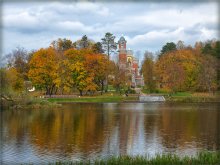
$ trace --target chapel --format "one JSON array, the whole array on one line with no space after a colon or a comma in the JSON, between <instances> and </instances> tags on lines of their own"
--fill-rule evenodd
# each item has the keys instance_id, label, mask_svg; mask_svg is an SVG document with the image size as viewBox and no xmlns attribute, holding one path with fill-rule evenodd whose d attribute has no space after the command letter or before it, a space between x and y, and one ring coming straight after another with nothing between
<instances>
[{"instance_id":1,"label":"chapel","mask_svg":"<svg viewBox=\"0 0 220 165\"><path fill-rule=\"evenodd\" d=\"M118 62L120 70L121 70L125 71L127 76L130 77L127 82L131 87L144 86L144 82L143 77L139 72L139 59L137 59L134 55L132 50L128 49L127 48L127 42L123 36L121 36L118 42Z\"/></svg>"}]
</instances>

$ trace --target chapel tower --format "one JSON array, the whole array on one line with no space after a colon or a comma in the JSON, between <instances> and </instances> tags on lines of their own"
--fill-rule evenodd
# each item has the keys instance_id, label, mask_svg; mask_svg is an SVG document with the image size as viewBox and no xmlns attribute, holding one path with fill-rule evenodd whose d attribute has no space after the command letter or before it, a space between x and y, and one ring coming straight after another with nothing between
<instances>
[{"instance_id":1,"label":"chapel tower","mask_svg":"<svg viewBox=\"0 0 220 165\"><path fill-rule=\"evenodd\" d=\"M125 70L126 66L127 59L126 44L127 42L123 36L119 39L118 43L119 47L119 64L120 68L124 68Z\"/></svg>"},{"instance_id":2,"label":"chapel tower","mask_svg":"<svg viewBox=\"0 0 220 165\"><path fill-rule=\"evenodd\" d=\"M118 45L118 59L119 69L123 71L126 75L128 79L126 83L127 84L132 87L136 87L138 85L143 86L143 76L138 74L140 73L139 72L138 67L139 69L138 63L139 63L137 58L135 58L132 50L131 49L127 49L126 46L127 42L123 36L119 38Z\"/></svg>"}]
</instances>

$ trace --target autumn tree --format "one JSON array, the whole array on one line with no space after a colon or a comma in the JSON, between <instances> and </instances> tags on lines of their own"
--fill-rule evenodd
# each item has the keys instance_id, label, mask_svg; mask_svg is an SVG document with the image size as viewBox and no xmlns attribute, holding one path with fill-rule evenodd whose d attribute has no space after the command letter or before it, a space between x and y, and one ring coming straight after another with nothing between
<instances>
[{"instance_id":1,"label":"autumn tree","mask_svg":"<svg viewBox=\"0 0 220 165\"><path fill-rule=\"evenodd\" d=\"M162 56L157 62L156 65L157 76L159 77L159 82L163 88L167 88L173 92L180 91L208 91L210 92L216 90L217 84L216 85L217 77L217 65L215 56L201 54L201 52L197 49L184 49L182 50L178 50L166 53L166 56Z\"/></svg>"},{"instance_id":2,"label":"autumn tree","mask_svg":"<svg viewBox=\"0 0 220 165\"><path fill-rule=\"evenodd\" d=\"M155 85L155 78L156 78L155 76L153 56L153 53L146 51L144 55L145 57L143 62L142 67L141 69L144 77L144 82L147 89L151 92L153 92L154 91L156 86Z\"/></svg>"},{"instance_id":3,"label":"autumn tree","mask_svg":"<svg viewBox=\"0 0 220 165\"><path fill-rule=\"evenodd\" d=\"M30 64L30 69L28 73L28 76L31 81L32 81L33 85L34 85L42 89L45 89L47 95L51 95L55 93L56 93L57 88L57 84L56 81L58 77L57 70L58 72L58 60L56 52L53 48L48 48L44 49L42 48L35 53L30 61L29 66Z\"/></svg>"},{"instance_id":4,"label":"autumn tree","mask_svg":"<svg viewBox=\"0 0 220 165\"><path fill-rule=\"evenodd\" d=\"M3 95L11 95L9 96L15 95L16 97L26 90L26 85L25 85L28 80L29 62L32 57L31 53L34 51L29 52L23 48L19 47L13 50L12 51L12 52L7 55L6 56L7 61L8 59L7 66L3 68L1 68L1 91Z\"/></svg>"},{"instance_id":5,"label":"autumn tree","mask_svg":"<svg viewBox=\"0 0 220 165\"><path fill-rule=\"evenodd\" d=\"M28 63L29 56L28 52L24 48L18 47L16 49L12 50L12 52L7 55L6 55L8 60L7 65L9 68L14 67L16 70L17 74L19 74L19 76L25 80L27 80L28 79L27 74L29 68Z\"/></svg>"},{"instance_id":6,"label":"autumn tree","mask_svg":"<svg viewBox=\"0 0 220 165\"><path fill-rule=\"evenodd\" d=\"M12 85L10 81L9 80L9 76L8 76L9 74L8 69L4 68L0 68L0 92L1 102L3 97L4 98L10 96L12 88ZM2 101L0 105L3 105L3 103Z\"/></svg>"},{"instance_id":7,"label":"autumn tree","mask_svg":"<svg viewBox=\"0 0 220 165\"><path fill-rule=\"evenodd\" d=\"M158 81L160 88L168 90L172 92L175 92L181 90L181 86L183 86L184 82L184 78L185 76L183 71L183 67L180 65L178 65L177 60L174 53L167 53L166 56L161 56L157 62L156 65L157 83Z\"/></svg>"},{"instance_id":8,"label":"autumn tree","mask_svg":"<svg viewBox=\"0 0 220 165\"><path fill-rule=\"evenodd\" d=\"M126 87L126 83L128 80L128 78L126 70L122 69L120 69L119 65L115 64L114 69L114 78L113 85L116 89L117 92L121 92L119 93L121 94L123 88Z\"/></svg>"},{"instance_id":9,"label":"autumn tree","mask_svg":"<svg viewBox=\"0 0 220 165\"><path fill-rule=\"evenodd\" d=\"M72 84L72 86L77 88L82 96L83 91L88 92L91 94L98 90L101 90L101 94L104 89L104 82L106 78L106 74L109 73L108 70L108 65L109 63L107 58L106 55L102 54L95 53L93 50L86 49L82 49L78 50L71 49L65 52L65 54L66 60L67 58L66 64L69 68L67 72L69 74L71 74Z\"/></svg>"},{"instance_id":10,"label":"autumn tree","mask_svg":"<svg viewBox=\"0 0 220 165\"><path fill-rule=\"evenodd\" d=\"M70 40L65 38L63 39L59 38L59 39L52 42L51 44L52 48L53 48L56 50L56 54L58 59L58 68L57 72L58 76L56 80L56 83L58 88L58 92L62 94L65 92L70 92L70 90L72 87L71 82L69 78L70 76L68 72L69 71L68 68L67 64L68 64L66 57L64 56L64 52L70 49L75 49L76 47L76 45Z\"/></svg>"},{"instance_id":11,"label":"autumn tree","mask_svg":"<svg viewBox=\"0 0 220 165\"><path fill-rule=\"evenodd\" d=\"M217 68L218 64L215 57L214 57L210 55L205 55L207 56L202 56L200 60L201 62L201 68L200 73L198 77L199 81L199 90L202 91L207 91L211 93L212 91L214 92L217 88Z\"/></svg>"},{"instance_id":12,"label":"autumn tree","mask_svg":"<svg viewBox=\"0 0 220 165\"><path fill-rule=\"evenodd\" d=\"M93 73L94 79L94 81L97 86L101 91L101 95L104 89L104 82L108 73L109 65L110 63L107 58L106 55L100 54L96 54L92 53L94 54L89 54L86 56L85 65L87 69L90 73Z\"/></svg>"},{"instance_id":13,"label":"autumn tree","mask_svg":"<svg viewBox=\"0 0 220 165\"><path fill-rule=\"evenodd\" d=\"M8 85L7 87L8 83L6 77L6 69L4 68L0 68L0 94L2 95L6 93L7 89Z\"/></svg>"},{"instance_id":14,"label":"autumn tree","mask_svg":"<svg viewBox=\"0 0 220 165\"><path fill-rule=\"evenodd\" d=\"M179 40L176 45L176 49L179 50L186 48L185 47L184 42L180 40Z\"/></svg>"},{"instance_id":15,"label":"autumn tree","mask_svg":"<svg viewBox=\"0 0 220 165\"><path fill-rule=\"evenodd\" d=\"M197 41L194 45L194 49L199 52L201 52L202 48L203 48L203 44L200 40L198 43Z\"/></svg>"},{"instance_id":16,"label":"autumn tree","mask_svg":"<svg viewBox=\"0 0 220 165\"><path fill-rule=\"evenodd\" d=\"M64 57L66 56L61 57L59 56L58 68L57 72L58 76L56 80L56 83L58 87L58 92L62 94L67 93L69 93L73 87L73 81L71 73L72 72L71 68L71 64L68 59L68 58Z\"/></svg>"},{"instance_id":17,"label":"autumn tree","mask_svg":"<svg viewBox=\"0 0 220 165\"><path fill-rule=\"evenodd\" d=\"M95 58L96 57L92 55L94 54L91 50L85 49L78 50L70 49L65 52L65 57L67 58L66 65L68 66L68 70L67 73L70 74L68 84L71 85L77 89L78 90L79 90L81 96L83 93L83 91L91 91L93 92L97 90L97 85L94 80L96 76L95 75L94 69L95 67L99 67L97 63L93 64L95 65L90 64L90 57L93 58Z\"/></svg>"},{"instance_id":18,"label":"autumn tree","mask_svg":"<svg viewBox=\"0 0 220 165\"><path fill-rule=\"evenodd\" d=\"M215 63L211 63L212 66L216 66L215 69L215 71L217 75L217 85L220 89L220 41L210 40L211 41L207 41L202 45L204 45L201 49L202 54L208 58L207 61L210 61L210 59L213 58L208 56L213 56L215 60L211 60ZM212 73L213 73L212 69L208 69L209 68L211 67L207 67L207 70L208 70ZM207 66L209 66L208 63Z\"/></svg>"},{"instance_id":19,"label":"autumn tree","mask_svg":"<svg viewBox=\"0 0 220 165\"><path fill-rule=\"evenodd\" d=\"M81 97L83 94L83 90L86 89L86 88L89 84L91 81L91 80L88 76L88 74L83 64L84 63L78 62L77 62L73 65L72 70L72 76L74 84L74 86L79 90Z\"/></svg>"},{"instance_id":20,"label":"autumn tree","mask_svg":"<svg viewBox=\"0 0 220 165\"><path fill-rule=\"evenodd\" d=\"M55 50L60 51L64 51L69 49L74 48L73 42L70 40L65 38L63 39L59 38L59 39L52 42L51 45Z\"/></svg>"},{"instance_id":21,"label":"autumn tree","mask_svg":"<svg viewBox=\"0 0 220 165\"><path fill-rule=\"evenodd\" d=\"M11 67L9 68L0 68L0 93L1 97L5 97L5 96L9 97L14 96L18 96L19 93L20 95L23 90L24 92L24 80L21 76L17 71L15 67Z\"/></svg>"},{"instance_id":22,"label":"autumn tree","mask_svg":"<svg viewBox=\"0 0 220 165\"><path fill-rule=\"evenodd\" d=\"M6 75L8 80L8 82L11 86L13 91L18 92L20 92L24 90L24 80L17 71L17 69L13 67L12 67L8 69L6 73L8 74Z\"/></svg>"},{"instance_id":23,"label":"autumn tree","mask_svg":"<svg viewBox=\"0 0 220 165\"><path fill-rule=\"evenodd\" d=\"M193 54L195 54L192 50L188 50L184 49L184 50L173 51L166 53L166 56L163 56L157 61L156 66L156 70L158 78L159 83L161 86L163 88L171 90L171 92L195 90L198 82L197 78L199 73L198 69L200 68L196 67L199 65L197 57Z\"/></svg>"},{"instance_id":24,"label":"autumn tree","mask_svg":"<svg viewBox=\"0 0 220 165\"><path fill-rule=\"evenodd\" d=\"M63 90L69 92L72 88L76 86L75 81L74 83L73 73L75 69L76 71L76 66L80 66L79 63L82 64L83 60L84 62L84 57L82 53L82 50L70 49L64 52L64 58L63 60L59 62L59 72L61 73L59 77L59 85L62 89ZM78 61L78 65L74 65L77 63Z\"/></svg>"}]
</instances>

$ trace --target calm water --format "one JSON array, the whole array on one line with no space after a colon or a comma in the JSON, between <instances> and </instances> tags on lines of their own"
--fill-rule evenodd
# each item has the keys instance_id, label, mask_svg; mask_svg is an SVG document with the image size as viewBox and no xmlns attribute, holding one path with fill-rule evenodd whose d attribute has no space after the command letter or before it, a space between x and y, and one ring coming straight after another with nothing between
<instances>
[{"instance_id":1,"label":"calm water","mask_svg":"<svg viewBox=\"0 0 220 165\"><path fill-rule=\"evenodd\" d=\"M50 110L5 110L0 112L1 118L1 140L0 155L1 163L5 164L26 163L41 163L52 162L62 160L78 160L87 159L104 158L115 155L144 155L153 156L157 153L171 152L181 155L192 155L201 150L207 150L211 151L220 150L220 103L184 104L150 103L126 103L82 104L73 104L64 104L62 108Z\"/></svg>"}]
</instances>

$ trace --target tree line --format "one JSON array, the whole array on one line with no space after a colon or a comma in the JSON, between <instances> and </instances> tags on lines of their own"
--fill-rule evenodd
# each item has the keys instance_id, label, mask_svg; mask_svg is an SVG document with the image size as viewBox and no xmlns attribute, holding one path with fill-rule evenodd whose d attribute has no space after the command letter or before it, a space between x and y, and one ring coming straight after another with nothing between
<instances>
[{"instance_id":1,"label":"tree line","mask_svg":"<svg viewBox=\"0 0 220 165\"><path fill-rule=\"evenodd\" d=\"M109 84L113 85L117 90L121 90L126 85L126 74L120 72L116 63L110 59L110 55L115 51L117 47L114 34L106 33L99 43L91 40L85 35L80 39L74 42L66 38L62 39L60 38L54 41L52 41L49 47L29 52L22 48L17 48L7 55L7 66L1 68L1 82L2 94L9 95L15 92L16 94L23 93L34 86L37 89L43 91L45 95L62 94L70 94L76 92L76 89L82 96L83 93L92 94L99 90L101 94L108 89Z\"/></svg>"},{"instance_id":2,"label":"tree line","mask_svg":"<svg viewBox=\"0 0 220 165\"><path fill-rule=\"evenodd\" d=\"M142 64L142 71L144 78L145 86L149 92L154 92L160 90L167 91L173 93L181 91L200 92L214 92L220 88L220 41L212 40L204 42L196 42L194 47L190 46L185 46L183 41L180 41L176 44L172 42L165 44L156 58L155 57L152 52L146 51L145 54L144 60Z\"/></svg>"},{"instance_id":3,"label":"tree line","mask_svg":"<svg viewBox=\"0 0 220 165\"><path fill-rule=\"evenodd\" d=\"M80 95L87 94L93 94L98 91L102 93L108 90L108 85L113 85L117 91L127 90L130 88L126 82L131 78L126 74L126 70L121 70L115 61L110 60L111 55L117 48L114 35L107 32L100 42L95 42L84 35L81 39L74 42L68 39L58 39L51 42L50 46L29 52L23 48L17 48L7 55L7 65L0 70L1 95L6 95L21 94L26 92L33 86L38 90L43 91L45 95L62 94L71 94L78 91ZM152 52L146 51L144 55L145 57L142 63L141 72L144 76L145 88L150 92L156 92L162 90L167 92L190 91L214 92L220 88L220 41L211 40L206 42L196 42L194 47L184 45L183 40L176 43L171 42L164 45L159 53L156 57Z\"/></svg>"}]
</instances>

